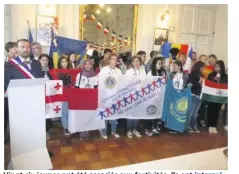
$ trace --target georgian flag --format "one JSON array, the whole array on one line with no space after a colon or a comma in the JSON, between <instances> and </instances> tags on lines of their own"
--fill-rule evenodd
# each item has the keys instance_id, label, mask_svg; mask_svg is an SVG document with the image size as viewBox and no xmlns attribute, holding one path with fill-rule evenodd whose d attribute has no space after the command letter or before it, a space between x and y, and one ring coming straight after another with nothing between
<instances>
[{"instance_id":1,"label":"georgian flag","mask_svg":"<svg viewBox=\"0 0 239 174\"><path fill-rule=\"evenodd\" d=\"M60 80L50 80L46 81L46 95L45 99L46 105L46 118L50 118L61 117L62 115L62 102L65 100L63 96L63 82Z\"/></svg>"},{"instance_id":2,"label":"georgian flag","mask_svg":"<svg viewBox=\"0 0 239 174\"><path fill-rule=\"evenodd\" d=\"M102 23L99 21L98 21L96 26L97 26L98 29L101 29L102 27Z\"/></svg>"},{"instance_id":3,"label":"georgian flag","mask_svg":"<svg viewBox=\"0 0 239 174\"><path fill-rule=\"evenodd\" d=\"M100 119L96 116L96 111L98 107L98 89L94 89L74 88L67 88L64 92L67 97L68 101L68 129L71 133L87 131L96 130L105 128L105 121ZM81 97L76 97L76 96L80 96Z\"/></svg>"},{"instance_id":4,"label":"georgian flag","mask_svg":"<svg viewBox=\"0 0 239 174\"><path fill-rule=\"evenodd\" d=\"M109 31L109 28L107 26L104 30L104 34L107 35L108 35Z\"/></svg>"},{"instance_id":5,"label":"georgian flag","mask_svg":"<svg viewBox=\"0 0 239 174\"><path fill-rule=\"evenodd\" d=\"M91 16L91 20L94 21L95 21L95 17L93 13Z\"/></svg>"},{"instance_id":6,"label":"georgian flag","mask_svg":"<svg viewBox=\"0 0 239 174\"><path fill-rule=\"evenodd\" d=\"M116 32L112 31L112 34L111 37L113 41L116 37Z\"/></svg>"}]
</instances>

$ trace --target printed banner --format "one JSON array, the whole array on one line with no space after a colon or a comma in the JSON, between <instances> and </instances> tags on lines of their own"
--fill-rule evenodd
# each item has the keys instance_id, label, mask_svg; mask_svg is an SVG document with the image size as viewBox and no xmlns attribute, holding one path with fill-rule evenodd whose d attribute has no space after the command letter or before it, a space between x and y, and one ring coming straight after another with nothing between
<instances>
[{"instance_id":1,"label":"printed banner","mask_svg":"<svg viewBox=\"0 0 239 174\"><path fill-rule=\"evenodd\" d=\"M163 106L165 89L166 79L163 77L136 76L126 76L106 75L100 74L99 83L99 93L98 106L99 106L97 114L98 117L104 120L113 120L121 118L134 119L151 119L160 118L162 114L162 110Z\"/></svg>"}]
</instances>

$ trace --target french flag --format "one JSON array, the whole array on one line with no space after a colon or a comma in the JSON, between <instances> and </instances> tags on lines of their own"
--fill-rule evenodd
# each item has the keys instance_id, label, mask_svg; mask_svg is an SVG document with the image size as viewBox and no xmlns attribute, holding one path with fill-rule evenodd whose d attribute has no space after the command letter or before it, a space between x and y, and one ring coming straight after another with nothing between
<instances>
[{"instance_id":1,"label":"french flag","mask_svg":"<svg viewBox=\"0 0 239 174\"><path fill-rule=\"evenodd\" d=\"M87 131L96 130L105 128L105 121L100 119L96 116L97 112L96 111L98 107L98 89L92 89L72 88L65 88L64 92L68 100L68 130L72 133ZM80 97L75 97L78 96Z\"/></svg>"},{"instance_id":2,"label":"french flag","mask_svg":"<svg viewBox=\"0 0 239 174\"><path fill-rule=\"evenodd\" d=\"M94 21L95 21L95 17L93 13L91 16L91 20Z\"/></svg>"},{"instance_id":3,"label":"french flag","mask_svg":"<svg viewBox=\"0 0 239 174\"><path fill-rule=\"evenodd\" d=\"M84 22L86 22L87 18L87 14L84 14L83 19Z\"/></svg>"},{"instance_id":4,"label":"french flag","mask_svg":"<svg viewBox=\"0 0 239 174\"><path fill-rule=\"evenodd\" d=\"M109 31L109 28L107 26L104 30L104 34L107 35L108 35Z\"/></svg>"},{"instance_id":5,"label":"french flag","mask_svg":"<svg viewBox=\"0 0 239 174\"><path fill-rule=\"evenodd\" d=\"M111 37L113 41L116 37L116 32L112 31L112 34Z\"/></svg>"},{"instance_id":6,"label":"french flag","mask_svg":"<svg viewBox=\"0 0 239 174\"><path fill-rule=\"evenodd\" d=\"M193 50L191 46L188 47L188 53L187 51L188 58L189 56L192 60L192 56Z\"/></svg>"},{"instance_id":7,"label":"french flag","mask_svg":"<svg viewBox=\"0 0 239 174\"><path fill-rule=\"evenodd\" d=\"M97 26L98 29L101 29L102 27L102 23L99 21L98 21L96 26Z\"/></svg>"}]
</instances>

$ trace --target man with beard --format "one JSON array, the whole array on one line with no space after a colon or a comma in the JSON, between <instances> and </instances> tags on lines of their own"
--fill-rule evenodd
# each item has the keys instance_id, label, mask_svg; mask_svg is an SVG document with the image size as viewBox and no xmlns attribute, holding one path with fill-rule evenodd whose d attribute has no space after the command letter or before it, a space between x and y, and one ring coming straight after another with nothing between
<instances>
[{"instance_id":1,"label":"man with beard","mask_svg":"<svg viewBox=\"0 0 239 174\"><path fill-rule=\"evenodd\" d=\"M43 78L44 76L44 72L43 72L40 64L37 60L33 59L30 58L30 49L31 49L29 41L25 39L21 39L17 41L17 48L18 56L12 59L5 63L4 68L4 91L6 91L8 86L10 82L10 80L19 79L26 79ZM9 99L5 98L5 113L7 113L8 113L8 100ZM6 114L5 117L5 131L6 131L8 120L8 115ZM53 155L50 151L49 154L50 156L54 156ZM46 126L47 128L48 130L48 126Z\"/></svg>"}]
</instances>

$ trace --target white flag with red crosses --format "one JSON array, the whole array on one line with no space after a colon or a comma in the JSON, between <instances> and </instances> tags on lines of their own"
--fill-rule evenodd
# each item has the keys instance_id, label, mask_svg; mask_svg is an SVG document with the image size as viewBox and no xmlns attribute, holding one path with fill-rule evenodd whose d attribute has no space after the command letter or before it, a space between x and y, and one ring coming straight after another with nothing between
<instances>
[{"instance_id":1,"label":"white flag with red crosses","mask_svg":"<svg viewBox=\"0 0 239 174\"><path fill-rule=\"evenodd\" d=\"M63 93L63 82L60 80L48 80L50 81L46 81L46 118L50 118L61 117L62 115L62 111Z\"/></svg>"}]
</instances>

